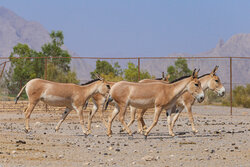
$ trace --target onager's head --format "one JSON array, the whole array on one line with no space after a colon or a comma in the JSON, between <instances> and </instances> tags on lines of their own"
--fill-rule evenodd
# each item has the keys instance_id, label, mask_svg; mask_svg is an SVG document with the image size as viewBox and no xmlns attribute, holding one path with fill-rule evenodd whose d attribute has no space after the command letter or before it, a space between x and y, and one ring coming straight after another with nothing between
<instances>
[{"instance_id":1,"label":"onager's head","mask_svg":"<svg viewBox=\"0 0 250 167\"><path fill-rule=\"evenodd\" d=\"M98 81L97 81L99 85L97 90L98 92L99 93L105 96L105 95L109 93L111 87L110 86L107 81L106 82L103 78L96 74L96 77L100 80Z\"/></svg>"},{"instance_id":2,"label":"onager's head","mask_svg":"<svg viewBox=\"0 0 250 167\"><path fill-rule=\"evenodd\" d=\"M98 88L98 93L103 94L101 95L105 95L108 94L110 90L110 86L106 81L102 80L101 80L97 82L101 82L99 87Z\"/></svg>"},{"instance_id":3,"label":"onager's head","mask_svg":"<svg viewBox=\"0 0 250 167\"><path fill-rule=\"evenodd\" d=\"M209 82L208 81L208 85L209 89L210 89L218 94L218 96L222 96L220 97L224 96L225 92L225 89L221 82L219 78L215 73L217 70L219 66L216 66L212 72L210 74L210 78L211 78Z\"/></svg>"},{"instance_id":4,"label":"onager's head","mask_svg":"<svg viewBox=\"0 0 250 167\"><path fill-rule=\"evenodd\" d=\"M187 85L187 89L189 93L193 95L197 100L199 103L203 101L204 99L204 93L202 88L201 85L200 81L198 79L198 74L199 70L197 71L196 72L196 68L193 72L191 78L192 76L192 78L191 82Z\"/></svg>"}]
</instances>

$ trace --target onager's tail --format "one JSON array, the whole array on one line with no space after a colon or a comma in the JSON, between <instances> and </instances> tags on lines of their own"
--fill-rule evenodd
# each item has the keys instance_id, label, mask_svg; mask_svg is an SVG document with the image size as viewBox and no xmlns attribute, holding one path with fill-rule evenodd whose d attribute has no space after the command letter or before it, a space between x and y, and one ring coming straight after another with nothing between
<instances>
[{"instance_id":1,"label":"onager's tail","mask_svg":"<svg viewBox=\"0 0 250 167\"><path fill-rule=\"evenodd\" d=\"M104 106L106 107L103 107L106 111L109 103L110 102L114 101L113 100L110 96L111 95L108 95L104 103Z\"/></svg>"},{"instance_id":2,"label":"onager's tail","mask_svg":"<svg viewBox=\"0 0 250 167\"><path fill-rule=\"evenodd\" d=\"M24 86L23 87L18 94L15 100L15 104L17 104L17 102L21 94L25 88L27 84Z\"/></svg>"}]
</instances>

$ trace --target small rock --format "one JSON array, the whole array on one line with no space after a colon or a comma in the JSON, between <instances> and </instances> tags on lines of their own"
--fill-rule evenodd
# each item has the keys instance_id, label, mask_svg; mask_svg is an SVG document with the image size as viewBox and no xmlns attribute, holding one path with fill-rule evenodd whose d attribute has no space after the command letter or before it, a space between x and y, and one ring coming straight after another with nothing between
<instances>
[{"instance_id":1,"label":"small rock","mask_svg":"<svg viewBox=\"0 0 250 167\"><path fill-rule=\"evenodd\" d=\"M148 155L142 158L142 159L146 161L150 161L157 160L152 156Z\"/></svg>"},{"instance_id":2,"label":"small rock","mask_svg":"<svg viewBox=\"0 0 250 167\"><path fill-rule=\"evenodd\" d=\"M90 162L87 162L83 164L85 166L90 165Z\"/></svg>"},{"instance_id":3,"label":"small rock","mask_svg":"<svg viewBox=\"0 0 250 167\"><path fill-rule=\"evenodd\" d=\"M120 152L120 149L115 149L115 151Z\"/></svg>"},{"instance_id":4,"label":"small rock","mask_svg":"<svg viewBox=\"0 0 250 167\"><path fill-rule=\"evenodd\" d=\"M37 128L39 128L43 125L42 124L41 122L37 122L33 125Z\"/></svg>"},{"instance_id":5,"label":"small rock","mask_svg":"<svg viewBox=\"0 0 250 167\"><path fill-rule=\"evenodd\" d=\"M59 155L59 157L60 159L64 157L64 155Z\"/></svg>"},{"instance_id":6,"label":"small rock","mask_svg":"<svg viewBox=\"0 0 250 167\"><path fill-rule=\"evenodd\" d=\"M17 153L14 149L12 152L12 154L16 154Z\"/></svg>"},{"instance_id":7,"label":"small rock","mask_svg":"<svg viewBox=\"0 0 250 167\"><path fill-rule=\"evenodd\" d=\"M22 144L26 144L26 141L21 140L17 140L19 141L16 141L16 143Z\"/></svg>"}]
</instances>

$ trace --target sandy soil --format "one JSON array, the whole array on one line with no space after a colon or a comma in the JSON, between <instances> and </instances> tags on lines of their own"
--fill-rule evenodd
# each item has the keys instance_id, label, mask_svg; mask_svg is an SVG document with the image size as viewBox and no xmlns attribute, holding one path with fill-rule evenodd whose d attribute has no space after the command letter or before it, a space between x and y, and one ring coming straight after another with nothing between
<instances>
[{"instance_id":1,"label":"sandy soil","mask_svg":"<svg viewBox=\"0 0 250 167\"><path fill-rule=\"evenodd\" d=\"M167 122L166 123L165 111L161 116L159 122L149 135L147 141L141 134L134 134L132 139L125 133L120 133L121 125L119 121L115 119L112 129L114 134L110 139L106 135L106 130L100 119L99 113L97 113L93 121L92 128L92 135L85 137L82 133L78 118L75 112L72 112L63 124L58 132L53 131L57 123L63 110L62 108L51 108L46 112L43 104L40 104L31 115L31 124L32 131L28 134L24 133L24 116L22 112L28 102L21 102L16 105L12 102L0 102L0 167L15 166L93 166L115 166L120 167L133 166L137 167L146 166L168 167L177 166L211 166L215 167L228 166L238 166L245 167L250 166L250 109L234 108L233 116L230 116L229 107L205 106L194 106L193 110L196 126L199 131L196 135L192 133L186 112L182 113L178 121L174 130L177 136L173 137L168 135ZM149 126L152 122L152 110L145 115L146 123ZM131 128L134 132L137 130L136 122ZM88 113L85 111L85 124ZM110 110L105 115L106 119L108 117ZM128 112L126 118L128 123L129 116ZM87 109L90 110L91 104Z\"/></svg>"}]
</instances>

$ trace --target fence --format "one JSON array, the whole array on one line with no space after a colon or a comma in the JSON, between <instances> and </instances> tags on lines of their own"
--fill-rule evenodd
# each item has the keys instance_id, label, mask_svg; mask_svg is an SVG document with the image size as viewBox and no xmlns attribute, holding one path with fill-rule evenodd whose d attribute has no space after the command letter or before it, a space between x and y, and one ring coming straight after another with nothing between
<instances>
[{"instance_id":1,"label":"fence","mask_svg":"<svg viewBox=\"0 0 250 167\"><path fill-rule=\"evenodd\" d=\"M230 93L230 105L231 107L230 112L231 116L233 111L232 105L233 101L232 92L233 86L241 85L245 85L250 82L250 78L248 77L250 73L250 57L141 57L121 58L85 57L71 57L71 61L70 66L71 70L75 71L80 82L83 83L90 80L90 72L95 70L95 64L96 60L105 60L112 64L116 63L117 61L123 70L127 67L127 63L131 62L138 66L137 67L139 72L138 75L138 81L141 77L140 72L146 71L155 76L156 77L161 77L161 73L167 71L167 67L174 64L175 60L179 58L183 58L187 60L189 69L200 68L200 75L211 72L215 65L219 65L219 69L217 73L225 87ZM2 80L4 73L9 70L10 64L9 58L0 58L0 79ZM41 61L44 65L44 79L46 79L49 73L48 68L47 57L27 57L22 59L42 60ZM0 93L0 100L5 100L1 97L4 94L8 94L6 90L3 88ZM53 57L52 59L65 59L60 57ZM14 59L20 59L19 57ZM2 89L3 87L5 86L1 85Z\"/></svg>"}]
</instances>

